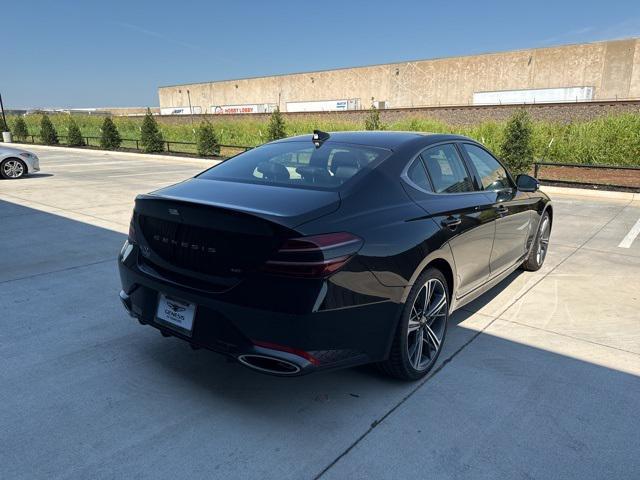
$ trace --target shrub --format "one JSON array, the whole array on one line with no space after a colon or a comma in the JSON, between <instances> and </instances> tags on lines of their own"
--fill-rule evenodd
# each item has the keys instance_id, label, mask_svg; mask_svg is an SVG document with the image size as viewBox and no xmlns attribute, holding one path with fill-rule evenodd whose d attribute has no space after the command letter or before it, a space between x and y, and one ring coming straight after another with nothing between
<instances>
[{"instance_id":1,"label":"shrub","mask_svg":"<svg viewBox=\"0 0 640 480\"><path fill-rule=\"evenodd\" d=\"M22 116L18 116L15 121L13 125L13 133L16 138L22 140L26 139L28 133L28 129L25 121Z\"/></svg>"},{"instance_id":2,"label":"shrub","mask_svg":"<svg viewBox=\"0 0 640 480\"><path fill-rule=\"evenodd\" d=\"M368 116L365 120L365 130L383 130L385 126L381 123L379 110L374 106L372 106Z\"/></svg>"},{"instance_id":3,"label":"shrub","mask_svg":"<svg viewBox=\"0 0 640 480\"><path fill-rule=\"evenodd\" d=\"M102 133L101 131L100 145L102 149L114 150L120 147L122 141L120 135L114 122L110 117L105 117L101 127Z\"/></svg>"},{"instance_id":4,"label":"shrub","mask_svg":"<svg viewBox=\"0 0 640 480\"><path fill-rule=\"evenodd\" d=\"M0 116L0 132L10 131L8 124L7 124L2 116Z\"/></svg>"},{"instance_id":5,"label":"shrub","mask_svg":"<svg viewBox=\"0 0 640 480\"><path fill-rule=\"evenodd\" d=\"M67 144L70 146L84 146L84 141L81 131L76 122L74 118L70 116L67 127L68 131Z\"/></svg>"},{"instance_id":6,"label":"shrub","mask_svg":"<svg viewBox=\"0 0 640 480\"><path fill-rule=\"evenodd\" d=\"M143 120L141 128L141 144L144 152L149 153L162 152L164 148L163 136L155 119L152 115L150 109L148 109Z\"/></svg>"},{"instance_id":7,"label":"shrub","mask_svg":"<svg viewBox=\"0 0 640 480\"><path fill-rule=\"evenodd\" d=\"M196 139L198 155L207 156L219 155L220 151L219 143L216 136L215 132L211 123L205 121L199 125L196 131Z\"/></svg>"},{"instance_id":8,"label":"shrub","mask_svg":"<svg viewBox=\"0 0 640 480\"><path fill-rule=\"evenodd\" d=\"M506 163L514 174L524 173L528 173L532 167L534 152L532 140L532 125L528 112L523 109L514 114L505 126L504 137L500 151L502 160Z\"/></svg>"},{"instance_id":9,"label":"shrub","mask_svg":"<svg viewBox=\"0 0 640 480\"><path fill-rule=\"evenodd\" d=\"M41 119L40 126L40 137L42 142L46 145L58 145L59 141L57 133L50 119L47 114L43 114Z\"/></svg>"},{"instance_id":10,"label":"shrub","mask_svg":"<svg viewBox=\"0 0 640 480\"><path fill-rule=\"evenodd\" d=\"M267 140L271 141L287 137L286 130L286 125L283 117L278 107L272 112L267 129Z\"/></svg>"}]
</instances>

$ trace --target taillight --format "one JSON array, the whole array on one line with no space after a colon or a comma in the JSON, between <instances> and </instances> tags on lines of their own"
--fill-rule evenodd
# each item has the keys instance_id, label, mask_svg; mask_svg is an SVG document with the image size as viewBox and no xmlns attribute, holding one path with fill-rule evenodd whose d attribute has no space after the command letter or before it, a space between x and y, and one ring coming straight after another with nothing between
<instances>
[{"instance_id":1,"label":"taillight","mask_svg":"<svg viewBox=\"0 0 640 480\"><path fill-rule=\"evenodd\" d=\"M363 245L363 240L355 235L343 232L325 234L288 239L264 266L263 271L270 273L282 275L309 278L320 278L328 276L342 268Z\"/></svg>"},{"instance_id":2,"label":"taillight","mask_svg":"<svg viewBox=\"0 0 640 480\"><path fill-rule=\"evenodd\" d=\"M128 236L127 240L129 244L135 244L136 242L135 218L136 216L135 211L131 217L130 223L129 226Z\"/></svg>"}]
</instances>

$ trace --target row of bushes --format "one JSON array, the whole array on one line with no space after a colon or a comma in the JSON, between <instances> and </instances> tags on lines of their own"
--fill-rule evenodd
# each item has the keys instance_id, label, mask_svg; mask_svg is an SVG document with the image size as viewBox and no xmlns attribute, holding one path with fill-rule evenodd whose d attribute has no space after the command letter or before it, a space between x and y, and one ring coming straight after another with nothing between
<instances>
[{"instance_id":1,"label":"row of bushes","mask_svg":"<svg viewBox=\"0 0 640 480\"><path fill-rule=\"evenodd\" d=\"M601 117L593 120L567 123L542 121L529 121L530 141L535 159L553 162L589 164L608 164L624 166L640 166L640 113L628 113ZM274 131L286 136L310 133L315 129L326 131L361 130L367 126L363 122L315 119L311 117L290 119L285 122L278 111L278 119L267 122L250 117L239 119L232 119L221 116L215 118L213 125L207 127L213 132L217 142L223 144L253 146L261 144L272 138ZM368 119L371 128L379 129L441 133L454 133L468 136L479 141L498 154L504 156L502 149L507 133L507 122L482 122L467 126L454 126L431 119L419 118L410 118L388 123L381 122L379 112L372 111ZM185 123L174 124L172 119L165 121L159 119L159 127L165 141L197 142L199 129ZM140 138L142 122L139 117L114 117L113 121L123 138ZM73 115L74 120L85 136L100 136L103 118L89 115ZM30 134L40 135L40 117L35 114L24 117ZM65 132L69 115L52 115L51 120L58 132ZM15 135L15 123L18 117L10 116L8 122Z\"/></svg>"},{"instance_id":2,"label":"row of bushes","mask_svg":"<svg viewBox=\"0 0 640 480\"><path fill-rule=\"evenodd\" d=\"M164 152L165 140L157 122L149 110L144 118L140 127L140 136L139 141L143 151L147 153L157 153ZM211 156L219 154L219 144L213 126L207 122L202 122L196 130L196 142L198 154L202 156ZM101 124L99 134L101 149L116 150L121 147L123 139L113 119L105 116ZM35 135L39 137L41 142L46 145L58 145L60 141L58 132L47 114L43 114L40 119L39 130ZM63 127L67 132L65 145L76 147L86 146L85 139L74 116L68 116ZM28 126L23 116L18 116L13 123L11 130L17 140L24 140L30 135Z\"/></svg>"}]
</instances>

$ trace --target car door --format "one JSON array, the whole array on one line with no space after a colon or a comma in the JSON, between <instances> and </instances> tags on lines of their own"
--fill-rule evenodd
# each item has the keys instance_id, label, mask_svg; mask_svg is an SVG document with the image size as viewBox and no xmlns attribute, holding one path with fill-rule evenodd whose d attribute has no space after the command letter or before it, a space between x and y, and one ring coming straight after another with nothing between
<instances>
[{"instance_id":1,"label":"car door","mask_svg":"<svg viewBox=\"0 0 640 480\"><path fill-rule=\"evenodd\" d=\"M494 239L495 215L491 198L484 192L479 190L454 143L445 143L427 148L408 166L403 175L412 188L407 189L409 194L433 219L441 228L444 243L448 242L451 247L455 264L458 285L456 292L459 298L488 280L490 273L490 257Z\"/></svg>"},{"instance_id":2,"label":"car door","mask_svg":"<svg viewBox=\"0 0 640 480\"><path fill-rule=\"evenodd\" d=\"M532 223L530 196L526 193L518 191L515 184L504 166L492 155L485 149L476 144L462 143L461 146L476 177L477 182L481 185L484 192L491 197L492 205L497 215L495 222L495 238L490 260L491 276L498 275L522 260L526 252L526 244Z\"/></svg>"}]
</instances>

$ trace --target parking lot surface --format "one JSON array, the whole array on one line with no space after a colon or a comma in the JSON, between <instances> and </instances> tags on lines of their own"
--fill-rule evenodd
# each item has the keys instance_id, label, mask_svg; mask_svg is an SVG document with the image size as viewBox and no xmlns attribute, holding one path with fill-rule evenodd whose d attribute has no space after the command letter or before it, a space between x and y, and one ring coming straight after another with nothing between
<instances>
[{"instance_id":1,"label":"parking lot surface","mask_svg":"<svg viewBox=\"0 0 640 480\"><path fill-rule=\"evenodd\" d=\"M475 478L640 478L640 238L629 241L629 233L640 218L640 201L554 195L555 216L549 254L543 268L537 273L516 272L487 294L453 315L440 364L426 380L416 384L395 382L366 367L289 379L260 375L207 350L192 351L184 341L163 338L154 328L142 327L127 316L118 299L116 256L125 238L135 195L187 178L210 164L203 160L156 159L124 154L32 148L41 158L42 173L16 181L0 182L0 478L253 478L311 479L316 478Z\"/></svg>"}]
</instances>

